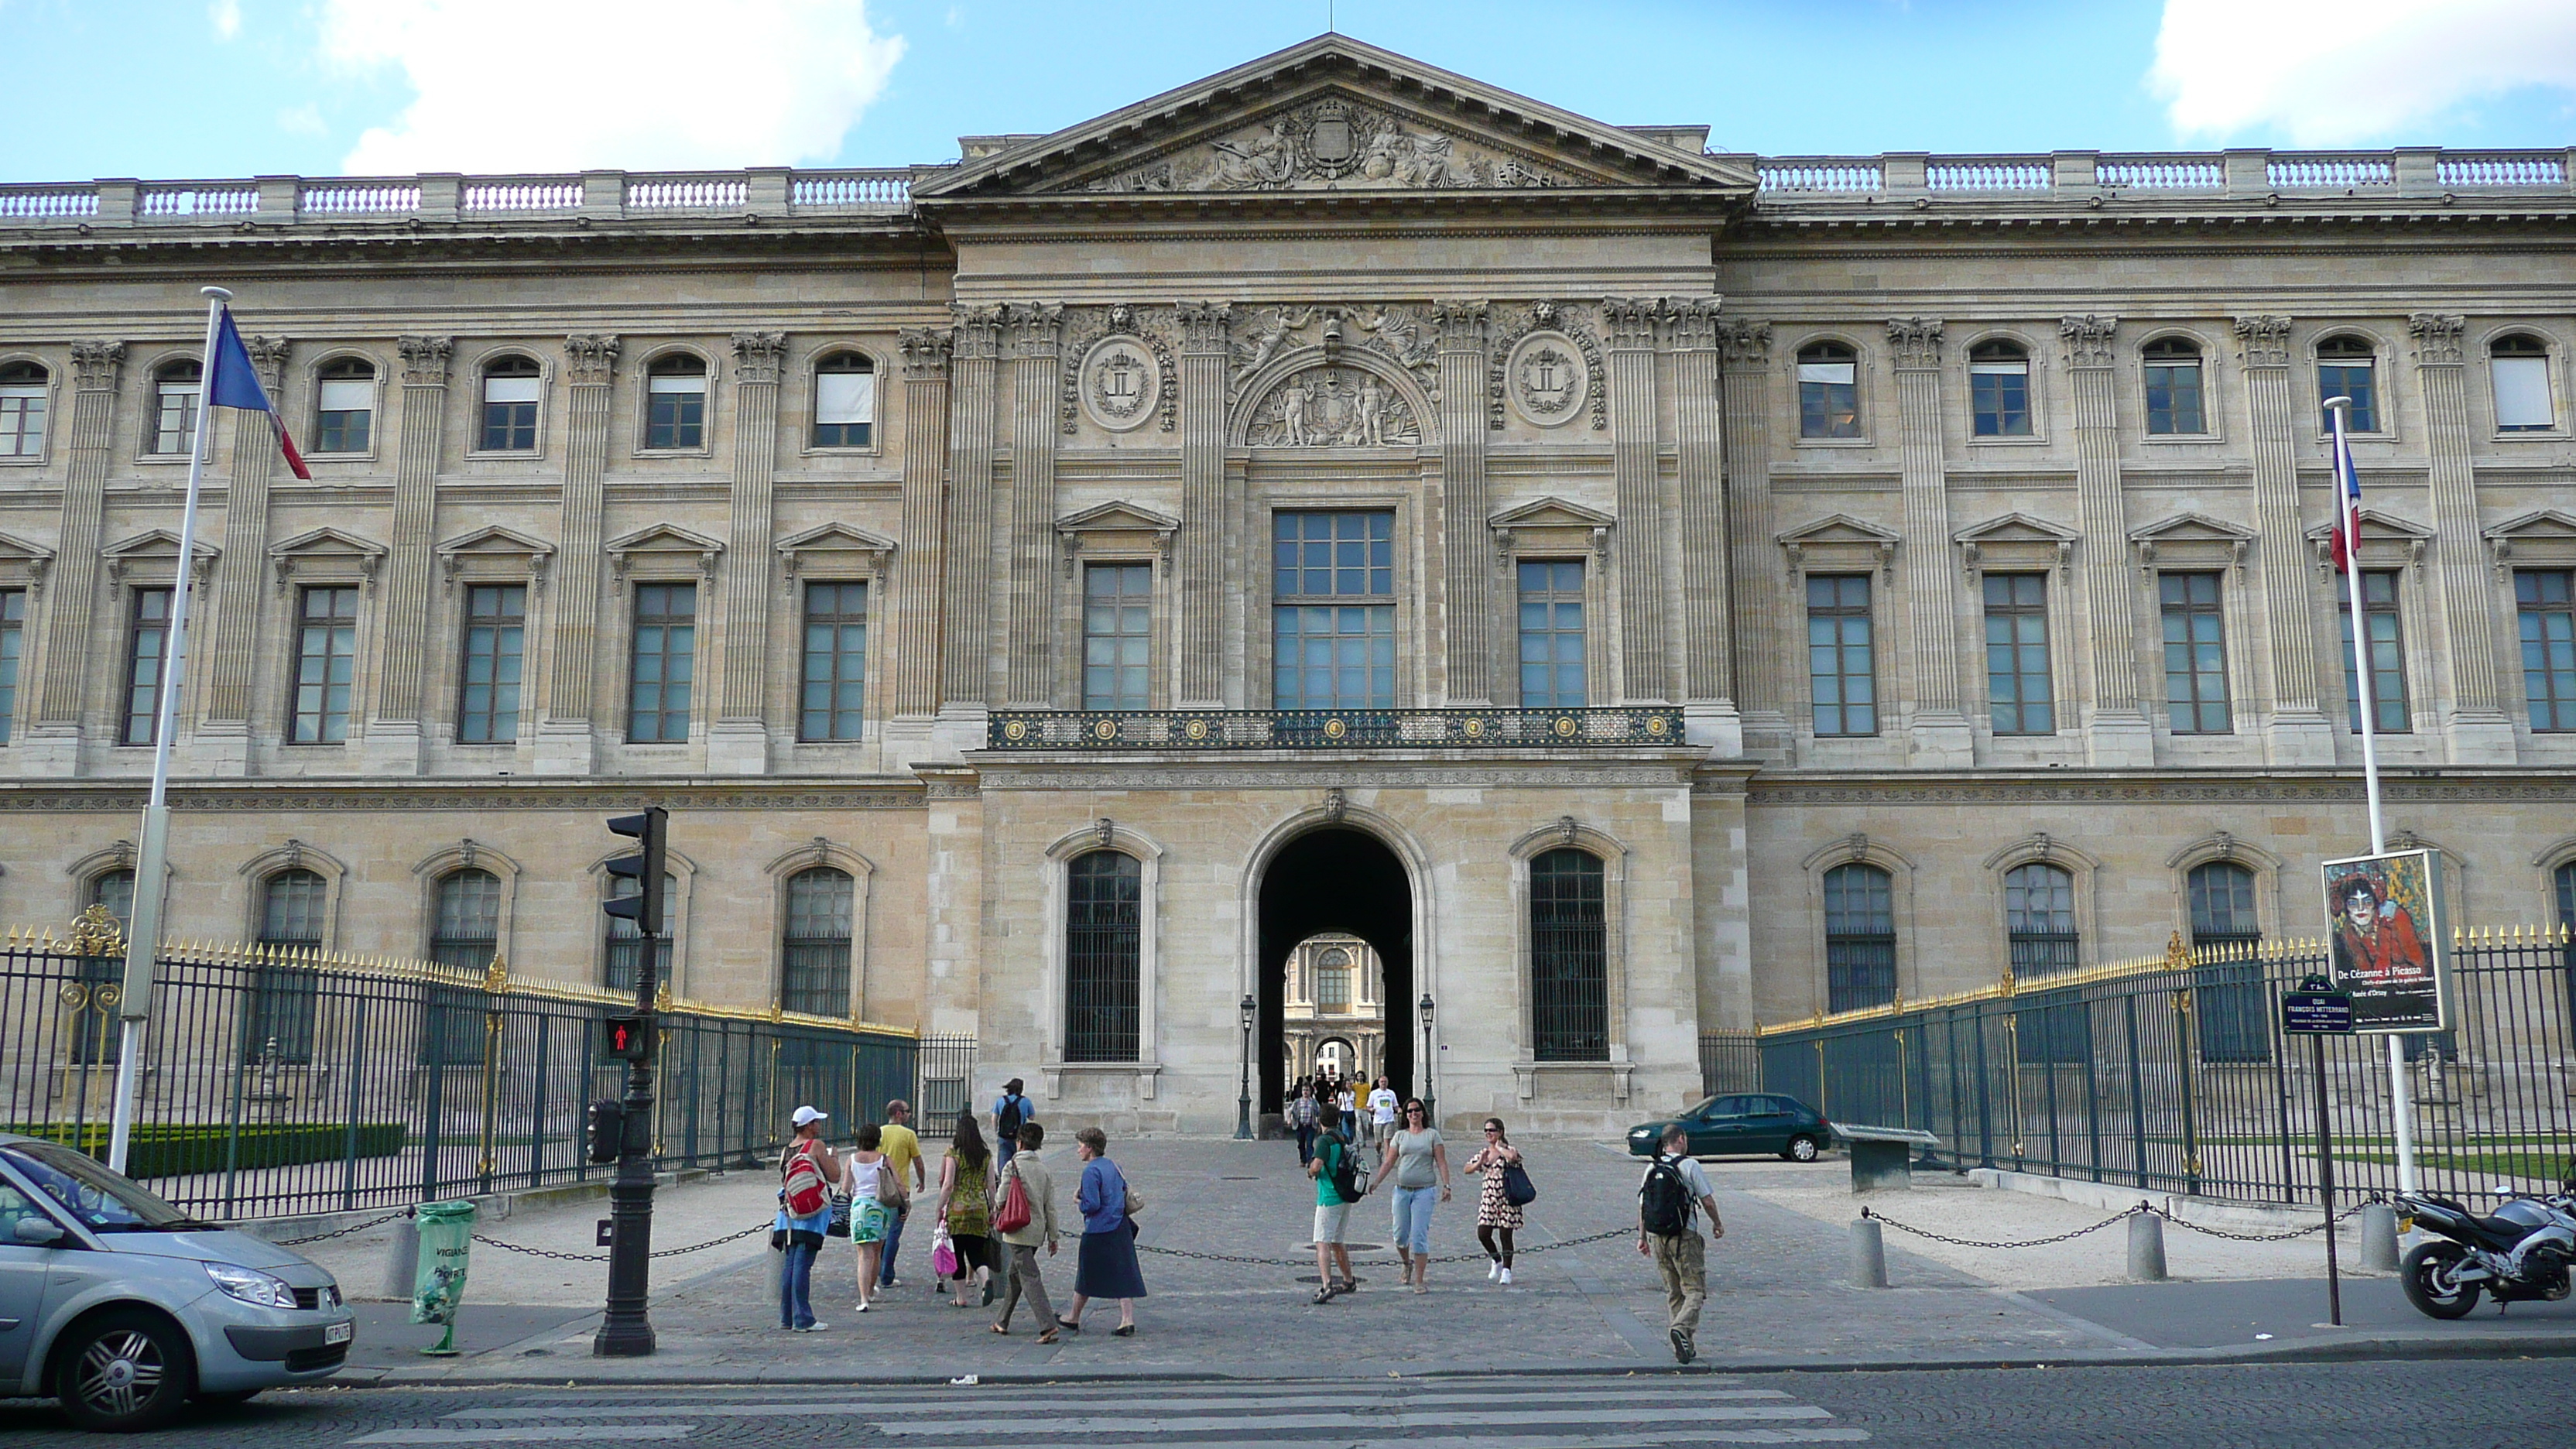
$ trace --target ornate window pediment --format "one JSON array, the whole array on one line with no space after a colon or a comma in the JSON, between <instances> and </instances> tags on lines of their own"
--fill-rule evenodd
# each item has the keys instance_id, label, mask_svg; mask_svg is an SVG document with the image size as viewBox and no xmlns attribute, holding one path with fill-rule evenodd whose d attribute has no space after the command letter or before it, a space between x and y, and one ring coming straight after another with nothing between
<instances>
[{"instance_id":1,"label":"ornate window pediment","mask_svg":"<svg viewBox=\"0 0 2576 1449\"><path fill-rule=\"evenodd\" d=\"M316 528L273 545L268 551L278 591L282 596L298 576L334 583L360 582L371 591L386 550L383 546L333 527Z\"/></svg>"},{"instance_id":2,"label":"ornate window pediment","mask_svg":"<svg viewBox=\"0 0 2576 1449\"><path fill-rule=\"evenodd\" d=\"M1550 495L1495 513L1487 521L1495 533L1497 556L1506 561L1518 556L1542 553L1585 554L1606 558L1609 531L1616 526L1615 516L1556 496Z\"/></svg>"},{"instance_id":3,"label":"ornate window pediment","mask_svg":"<svg viewBox=\"0 0 2576 1449\"><path fill-rule=\"evenodd\" d=\"M711 579L726 545L722 541L667 523L647 526L604 544L614 576L621 580L638 571L660 578L674 578L692 574L701 579Z\"/></svg>"},{"instance_id":4,"label":"ornate window pediment","mask_svg":"<svg viewBox=\"0 0 2576 1449\"><path fill-rule=\"evenodd\" d=\"M2576 565L2576 514L2553 508L2532 511L2483 531L2499 574L2517 565L2564 566Z\"/></svg>"},{"instance_id":5,"label":"ornate window pediment","mask_svg":"<svg viewBox=\"0 0 2576 1449\"><path fill-rule=\"evenodd\" d=\"M0 532L0 584L18 585L32 589L40 588L54 556L49 548Z\"/></svg>"},{"instance_id":6,"label":"ornate window pediment","mask_svg":"<svg viewBox=\"0 0 2576 1449\"><path fill-rule=\"evenodd\" d=\"M2195 512L2188 512L2133 530L2129 535L2141 572L2153 572L2160 567L2241 567L2255 535L2251 530Z\"/></svg>"},{"instance_id":7,"label":"ornate window pediment","mask_svg":"<svg viewBox=\"0 0 2576 1449\"><path fill-rule=\"evenodd\" d=\"M808 572L828 576L872 576L882 572L886 560L897 548L895 541L836 521L808 529L775 543L785 573L791 579Z\"/></svg>"},{"instance_id":8,"label":"ornate window pediment","mask_svg":"<svg viewBox=\"0 0 2576 1449\"><path fill-rule=\"evenodd\" d=\"M555 546L507 527L492 525L449 540L436 546L445 582L452 586L461 578L481 580L524 580L542 589Z\"/></svg>"},{"instance_id":9,"label":"ornate window pediment","mask_svg":"<svg viewBox=\"0 0 2576 1449\"><path fill-rule=\"evenodd\" d=\"M2382 568L2402 566L2412 568L2420 565L2433 534L2432 528L2366 505L2362 511L2361 557L2365 567ZM2307 530L2304 536L2310 545L2319 571L2331 571L2335 523L2329 522Z\"/></svg>"},{"instance_id":10,"label":"ornate window pediment","mask_svg":"<svg viewBox=\"0 0 2576 1449\"><path fill-rule=\"evenodd\" d=\"M2081 535L2019 510L1954 532L1953 543L1959 550L1964 571L1972 578L1987 570L2052 571L2065 567Z\"/></svg>"},{"instance_id":11,"label":"ornate window pediment","mask_svg":"<svg viewBox=\"0 0 2576 1449\"><path fill-rule=\"evenodd\" d=\"M1123 500L1113 500L1056 519L1055 527L1064 568L1071 570L1082 555L1135 558L1167 558L1180 520Z\"/></svg>"},{"instance_id":12,"label":"ornate window pediment","mask_svg":"<svg viewBox=\"0 0 2576 1449\"><path fill-rule=\"evenodd\" d=\"M1836 514L1775 536L1775 541L1783 547L1792 571L1855 569L1884 572L1890 569L1900 539L1897 534L1846 514Z\"/></svg>"},{"instance_id":13,"label":"ornate window pediment","mask_svg":"<svg viewBox=\"0 0 2576 1449\"><path fill-rule=\"evenodd\" d=\"M111 580L122 582L131 575L154 583L175 579L179 540L175 531L158 528L139 533L101 550ZM206 578L220 550L200 539L194 547L191 586Z\"/></svg>"}]
</instances>

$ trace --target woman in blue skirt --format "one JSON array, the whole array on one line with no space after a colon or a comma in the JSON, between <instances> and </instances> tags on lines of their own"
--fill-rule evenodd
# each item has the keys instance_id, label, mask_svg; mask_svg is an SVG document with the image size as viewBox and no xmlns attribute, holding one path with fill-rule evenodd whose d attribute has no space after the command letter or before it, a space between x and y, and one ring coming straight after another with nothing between
<instances>
[{"instance_id":1,"label":"woman in blue skirt","mask_svg":"<svg viewBox=\"0 0 2576 1449\"><path fill-rule=\"evenodd\" d=\"M1089 1126L1076 1133L1077 1156L1084 1165L1076 1202L1086 1225L1080 1245L1071 1311L1060 1320L1064 1331L1079 1332L1081 1316L1091 1298L1116 1298L1120 1307L1120 1323L1113 1333L1131 1337L1135 1331L1133 1300L1147 1296L1135 1249L1136 1226L1128 1211L1131 1196L1121 1170L1107 1157L1105 1133Z\"/></svg>"}]
</instances>

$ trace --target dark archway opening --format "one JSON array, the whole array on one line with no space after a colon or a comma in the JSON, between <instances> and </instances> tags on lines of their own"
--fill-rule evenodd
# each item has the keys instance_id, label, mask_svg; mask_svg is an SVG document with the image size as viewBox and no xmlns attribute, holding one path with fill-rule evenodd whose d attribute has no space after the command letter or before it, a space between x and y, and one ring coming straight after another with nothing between
<instances>
[{"instance_id":1,"label":"dark archway opening","mask_svg":"<svg viewBox=\"0 0 2576 1449\"><path fill-rule=\"evenodd\" d=\"M1418 1043L1419 1021L1414 1008L1413 905L1409 874L1392 849L1372 835L1346 827L1326 827L1298 837L1279 850L1264 872L1259 893L1259 1021L1254 1044L1259 1072L1256 1111L1278 1111L1286 1074L1282 1050L1284 973L1290 953L1299 943L1321 932L1343 932L1363 939L1377 952L1382 967L1386 1008L1385 1073L1399 1095L1416 1092L1414 1046Z\"/></svg>"}]
</instances>

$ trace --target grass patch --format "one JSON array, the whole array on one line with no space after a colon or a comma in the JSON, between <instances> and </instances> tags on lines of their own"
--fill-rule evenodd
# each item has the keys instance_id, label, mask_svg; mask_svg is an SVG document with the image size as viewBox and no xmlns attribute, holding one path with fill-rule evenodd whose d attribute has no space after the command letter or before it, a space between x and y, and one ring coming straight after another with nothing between
<instances>
[{"instance_id":1,"label":"grass patch","mask_svg":"<svg viewBox=\"0 0 2576 1449\"><path fill-rule=\"evenodd\" d=\"M2514 1177L2555 1181L2567 1168L2568 1156L2564 1151L2533 1149L2459 1152L2418 1152L2419 1167L2494 1177ZM2337 1149L2337 1161L2355 1161L2393 1165L2397 1160L2394 1151L2347 1153Z\"/></svg>"},{"instance_id":2,"label":"grass patch","mask_svg":"<svg viewBox=\"0 0 2576 1449\"><path fill-rule=\"evenodd\" d=\"M137 1124L128 1146L127 1175L139 1180L241 1169L273 1168L342 1160L351 1134L347 1123L244 1124L238 1130L219 1124ZM64 1144L104 1161L110 1135L109 1123L0 1124L0 1129ZM356 1155L364 1159L391 1156L402 1150L407 1134L406 1123L359 1123L356 1129Z\"/></svg>"}]
</instances>

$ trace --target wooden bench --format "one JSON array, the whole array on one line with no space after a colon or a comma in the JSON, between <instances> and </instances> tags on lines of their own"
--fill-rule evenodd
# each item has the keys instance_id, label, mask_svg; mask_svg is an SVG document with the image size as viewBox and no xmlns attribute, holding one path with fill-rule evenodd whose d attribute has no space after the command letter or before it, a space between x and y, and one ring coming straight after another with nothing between
<instances>
[{"instance_id":1,"label":"wooden bench","mask_svg":"<svg viewBox=\"0 0 2576 1449\"><path fill-rule=\"evenodd\" d=\"M1842 1123L1834 1123L1833 1134L1847 1148L1851 1165L1852 1189L1854 1193L1891 1188L1901 1189L1911 1187L1911 1163L1917 1151L1938 1148L1939 1138L1925 1130Z\"/></svg>"}]
</instances>

